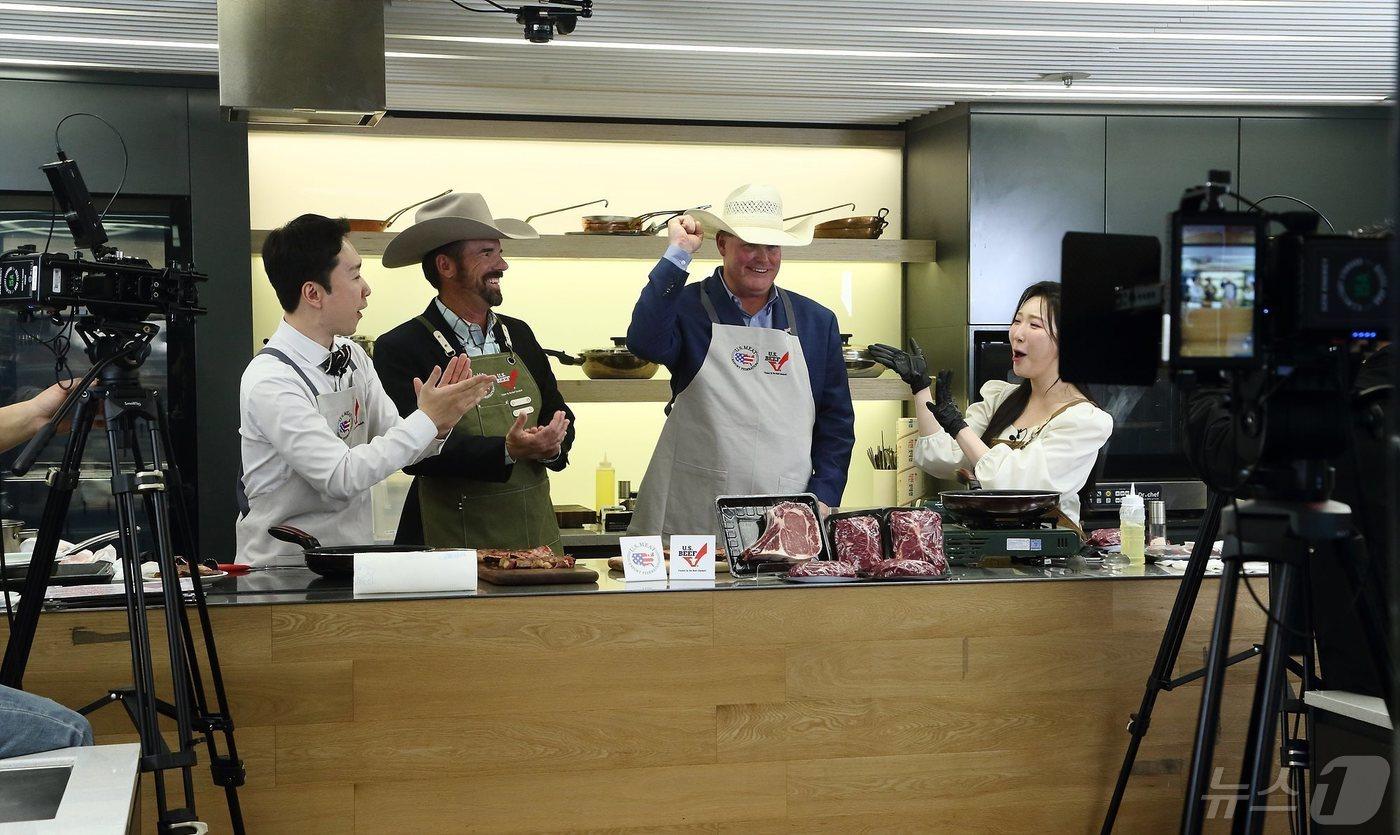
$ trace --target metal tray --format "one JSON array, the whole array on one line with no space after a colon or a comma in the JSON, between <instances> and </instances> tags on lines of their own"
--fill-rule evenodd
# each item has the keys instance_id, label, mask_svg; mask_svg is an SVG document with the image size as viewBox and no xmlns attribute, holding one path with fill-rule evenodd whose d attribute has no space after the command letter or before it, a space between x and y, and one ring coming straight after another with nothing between
<instances>
[{"instance_id":1,"label":"metal tray","mask_svg":"<svg viewBox=\"0 0 1400 835\"><path fill-rule=\"evenodd\" d=\"M790 577L783 575L778 578L785 582L796 584L812 584L816 585L835 584L853 584L862 582L862 578L856 577L821 576L797 577Z\"/></svg>"},{"instance_id":2,"label":"metal tray","mask_svg":"<svg viewBox=\"0 0 1400 835\"><path fill-rule=\"evenodd\" d=\"M797 494L733 495L718 496L715 501L721 533L718 544L723 544L732 576L748 577L763 573L786 573L794 563L778 561L754 563L740 560L739 555L754 543L764 531L764 516L768 509L781 502L792 501L807 505L818 520L818 531L822 547L817 559L829 560L833 557L825 526L821 522L818 500L812 493Z\"/></svg>"},{"instance_id":3,"label":"metal tray","mask_svg":"<svg viewBox=\"0 0 1400 835\"><path fill-rule=\"evenodd\" d=\"M891 577L868 577L860 578L864 582L886 583L897 582L937 582L951 580L952 578L950 572L938 575L914 575Z\"/></svg>"}]
</instances>

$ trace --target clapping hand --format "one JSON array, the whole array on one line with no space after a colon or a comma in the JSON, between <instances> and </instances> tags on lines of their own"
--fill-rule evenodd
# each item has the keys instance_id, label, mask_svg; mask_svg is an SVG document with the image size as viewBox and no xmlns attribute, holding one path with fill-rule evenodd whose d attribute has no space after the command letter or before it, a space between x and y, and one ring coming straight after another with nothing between
<instances>
[{"instance_id":1,"label":"clapping hand","mask_svg":"<svg viewBox=\"0 0 1400 835\"><path fill-rule=\"evenodd\" d=\"M491 392L495 381L493 375L485 374L472 375L470 361L466 355L458 355L451 358L443 369L436 366L425 381L415 377L413 381L419 407L433 422L438 431L438 438L444 437L468 410L474 407Z\"/></svg>"},{"instance_id":2,"label":"clapping hand","mask_svg":"<svg viewBox=\"0 0 1400 835\"><path fill-rule=\"evenodd\" d=\"M562 443L570 423L563 411L556 411L548 424L531 427L525 426L532 411L519 414L506 436L506 451L510 458L517 461L526 460L549 461L559 456L562 450Z\"/></svg>"}]
</instances>

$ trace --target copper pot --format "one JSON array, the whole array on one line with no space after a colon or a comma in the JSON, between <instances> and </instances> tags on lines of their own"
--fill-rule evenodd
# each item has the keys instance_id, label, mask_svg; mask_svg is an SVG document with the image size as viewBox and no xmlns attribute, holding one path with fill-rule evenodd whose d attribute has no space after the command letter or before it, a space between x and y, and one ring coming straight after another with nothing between
<instances>
[{"instance_id":1,"label":"copper pot","mask_svg":"<svg viewBox=\"0 0 1400 835\"><path fill-rule=\"evenodd\" d=\"M348 218L347 221L351 232L383 232L408 210L451 193L451 188L439 194L416 202L398 210L383 220L355 218Z\"/></svg>"},{"instance_id":2,"label":"copper pot","mask_svg":"<svg viewBox=\"0 0 1400 835\"><path fill-rule=\"evenodd\" d=\"M888 225L887 215L890 213L888 208L881 208L876 216L857 216L838 219L821 223L814 228L814 238L878 239Z\"/></svg>"},{"instance_id":3,"label":"copper pot","mask_svg":"<svg viewBox=\"0 0 1400 835\"><path fill-rule=\"evenodd\" d=\"M556 358L563 364L581 366L585 375L591 379L650 379L658 371L658 364L636 356L626 346L626 337L613 337L611 347L581 351L577 356L560 351L546 349L545 353Z\"/></svg>"},{"instance_id":4,"label":"copper pot","mask_svg":"<svg viewBox=\"0 0 1400 835\"><path fill-rule=\"evenodd\" d=\"M665 229L670 219L685 213L691 209L656 211L633 217L618 215L598 215L586 216L582 218L584 234L598 234L648 236L654 235ZM659 221L647 224L648 219L661 217ZM696 209L708 209L709 205L693 207Z\"/></svg>"}]
</instances>

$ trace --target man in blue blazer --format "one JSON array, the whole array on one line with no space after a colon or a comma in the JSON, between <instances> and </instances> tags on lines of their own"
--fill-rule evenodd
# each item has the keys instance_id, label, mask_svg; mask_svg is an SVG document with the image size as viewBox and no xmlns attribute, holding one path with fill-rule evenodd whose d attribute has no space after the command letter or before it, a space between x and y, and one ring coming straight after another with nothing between
<instances>
[{"instance_id":1,"label":"man in blue blazer","mask_svg":"<svg viewBox=\"0 0 1400 835\"><path fill-rule=\"evenodd\" d=\"M718 529L714 500L717 495L813 493L826 507L840 504L854 440L854 414L835 313L814 301L775 285L784 246L804 246L812 240L812 220L784 229L781 195L770 185L746 185L729 194L720 214L696 211L669 222L670 244L652 271L635 307L628 331L628 346L636 355L665 365L671 372L672 394L667 421L641 485L630 531L637 534L704 534ZM723 264L701 282L687 284L689 265L707 233L714 236Z\"/></svg>"}]
</instances>

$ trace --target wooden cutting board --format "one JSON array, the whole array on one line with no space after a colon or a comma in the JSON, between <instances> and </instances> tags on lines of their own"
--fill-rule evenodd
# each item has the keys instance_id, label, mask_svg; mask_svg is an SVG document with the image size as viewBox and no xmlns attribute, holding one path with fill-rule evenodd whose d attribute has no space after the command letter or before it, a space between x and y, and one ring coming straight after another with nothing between
<instances>
[{"instance_id":1,"label":"wooden cutting board","mask_svg":"<svg viewBox=\"0 0 1400 835\"><path fill-rule=\"evenodd\" d=\"M534 585L595 583L599 576L597 572L589 568L578 566L571 568L545 569L503 569L478 566L478 578L496 585Z\"/></svg>"}]
</instances>

